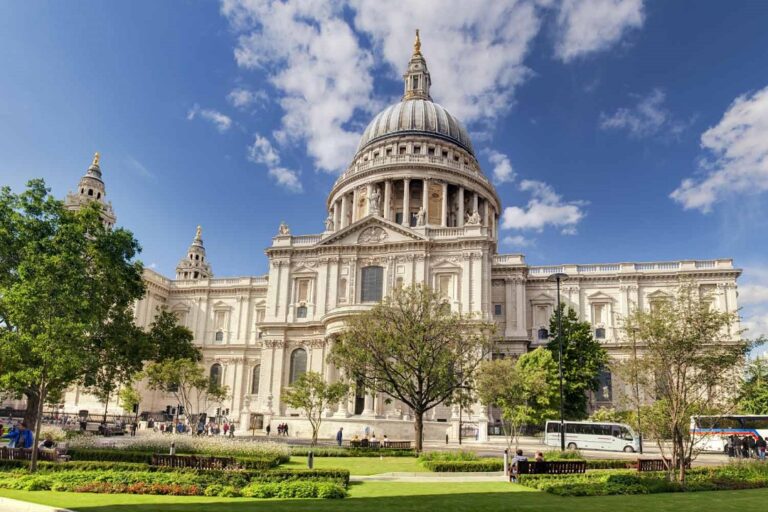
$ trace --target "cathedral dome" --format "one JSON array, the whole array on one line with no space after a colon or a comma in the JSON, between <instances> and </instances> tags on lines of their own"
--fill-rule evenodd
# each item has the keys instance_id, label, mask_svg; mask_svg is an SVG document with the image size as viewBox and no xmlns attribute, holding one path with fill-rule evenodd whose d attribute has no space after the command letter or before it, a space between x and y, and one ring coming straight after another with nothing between
<instances>
[{"instance_id":1,"label":"cathedral dome","mask_svg":"<svg viewBox=\"0 0 768 512\"><path fill-rule=\"evenodd\" d=\"M368 145L389 136L414 134L419 135L426 135L443 139L456 144L464 149L474 156L471 141L467 131L458 119L449 113L445 108L426 97L409 98L388 107L373 118L363 133L358 149L358 152Z\"/></svg>"}]
</instances>

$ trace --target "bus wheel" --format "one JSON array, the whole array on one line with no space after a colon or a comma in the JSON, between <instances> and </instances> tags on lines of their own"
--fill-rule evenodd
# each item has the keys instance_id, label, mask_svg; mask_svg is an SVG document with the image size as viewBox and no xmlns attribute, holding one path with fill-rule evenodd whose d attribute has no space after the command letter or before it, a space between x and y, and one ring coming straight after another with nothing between
<instances>
[{"instance_id":1,"label":"bus wheel","mask_svg":"<svg viewBox=\"0 0 768 512\"><path fill-rule=\"evenodd\" d=\"M634 453L635 451L633 447L631 446L626 446L623 451L627 453Z\"/></svg>"},{"instance_id":2,"label":"bus wheel","mask_svg":"<svg viewBox=\"0 0 768 512\"><path fill-rule=\"evenodd\" d=\"M577 445L576 444L571 442L571 443L568 444L567 447L568 450L575 450L577 449Z\"/></svg>"}]
</instances>

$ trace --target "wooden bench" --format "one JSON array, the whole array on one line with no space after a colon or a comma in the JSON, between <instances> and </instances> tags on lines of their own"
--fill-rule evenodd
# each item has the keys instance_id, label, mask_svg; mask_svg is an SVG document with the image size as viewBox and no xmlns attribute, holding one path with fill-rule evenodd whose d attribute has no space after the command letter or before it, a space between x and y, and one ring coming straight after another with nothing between
<instances>
[{"instance_id":1,"label":"wooden bench","mask_svg":"<svg viewBox=\"0 0 768 512\"><path fill-rule=\"evenodd\" d=\"M532 461L521 461L517 463L517 472L519 475L528 474L569 474L586 473L587 462L583 460L563 460L561 461L542 461L538 462Z\"/></svg>"},{"instance_id":2,"label":"wooden bench","mask_svg":"<svg viewBox=\"0 0 768 512\"><path fill-rule=\"evenodd\" d=\"M663 471L667 471L671 464L671 460L658 458L659 459L638 459L635 465L636 465L638 472ZM686 470L691 468L690 460L686 460Z\"/></svg>"},{"instance_id":3,"label":"wooden bench","mask_svg":"<svg viewBox=\"0 0 768 512\"><path fill-rule=\"evenodd\" d=\"M200 456L192 455L182 455L152 454L151 465L159 467L188 468L201 469L217 469L221 470L228 469L239 469L238 465L233 457Z\"/></svg>"},{"instance_id":4,"label":"wooden bench","mask_svg":"<svg viewBox=\"0 0 768 512\"><path fill-rule=\"evenodd\" d=\"M32 449L0 447L0 460L31 460L32 456ZM54 462L59 460L59 455L56 450L38 449L38 460L43 461L52 461Z\"/></svg>"},{"instance_id":5,"label":"wooden bench","mask_svg":"<svg viewBox=\"0 0 768 512\"><path fill-rule=\"evenodd\" d=\"M386 440L382 441L378 440L373 441L365 439L353 440L349 441L349 448L361 448L378 449L382 448L387 449L410 450L412 448L411 441L394 441Z\"/></svg>"}]
</instances>

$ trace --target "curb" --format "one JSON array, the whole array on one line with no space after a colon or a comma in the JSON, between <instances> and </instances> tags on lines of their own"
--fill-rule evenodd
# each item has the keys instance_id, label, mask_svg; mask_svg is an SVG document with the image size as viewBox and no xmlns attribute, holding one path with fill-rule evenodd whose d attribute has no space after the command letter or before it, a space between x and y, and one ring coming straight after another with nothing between
<instances>
[{"instance_id":1,"label":"curb","mask_svg":"<svg viewBox=\"0 0 768 512\"><path fill-rule=\"evenodd\" d=\"M0 497L0 512L75 512L67 509L38 504L2 497Z\"/></svg>"}]
</instances>

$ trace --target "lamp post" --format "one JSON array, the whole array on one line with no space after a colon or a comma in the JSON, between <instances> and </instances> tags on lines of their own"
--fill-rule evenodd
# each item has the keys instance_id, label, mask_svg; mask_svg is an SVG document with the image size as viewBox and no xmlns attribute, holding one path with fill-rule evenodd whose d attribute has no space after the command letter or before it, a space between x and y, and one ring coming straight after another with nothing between
<instances>
[{"instance_id":1,"label":"lamp post","mask_svg":"<svg viewBox=\"0 0 768 512\"><path fill-rule=\"evenodd\" d=\"M569 278L567 274L560 272L550 275L546 280L556 282L557 288L557 327L558 349L558 362L559 380L560 402L560 429L561 451L565 450L564 408L563 371L562 360L563 354L562 331L562 313L560 299L560 280Z\"/></svg>"},{"instance_id":2,"label":"lamp post","mask_svg":"<svg viewBox=\"0 0 768 512\"><path fill-rule=\"evenodd\" d=\"M631 327L633 351L633 365L634 373L633 377L634 381L637 421L639 448L639 453L643 455L643 443L641 423L641 407L638 377L637 358L637 343L636 338L637 328Z\"/></svg>"}]
</instances>

